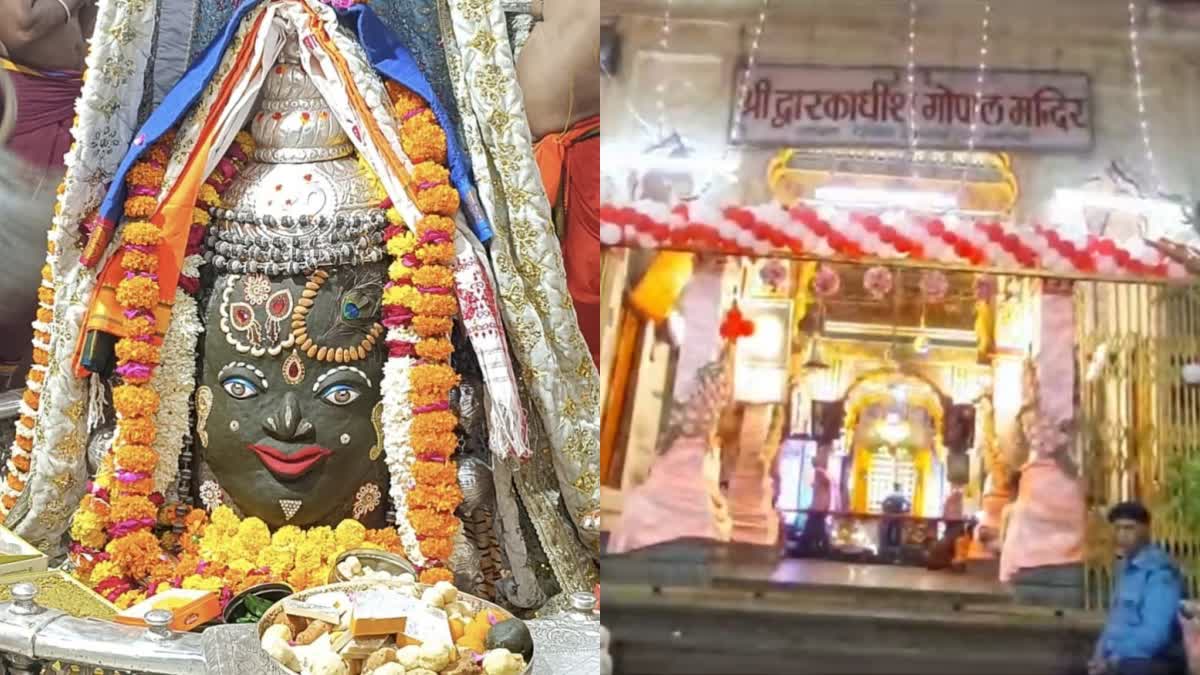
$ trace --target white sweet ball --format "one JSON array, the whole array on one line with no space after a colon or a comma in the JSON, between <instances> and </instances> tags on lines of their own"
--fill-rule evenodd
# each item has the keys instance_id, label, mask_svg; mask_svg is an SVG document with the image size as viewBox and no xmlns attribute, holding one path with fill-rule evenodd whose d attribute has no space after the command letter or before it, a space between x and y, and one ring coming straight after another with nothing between
<instances>
[{"instance_id":1,"label":"white sweet ball","mask_svg":"<svg viewBox=\"0 0 1200 675\"><path fill-rule=\"evenodd\" d=\"M288 643L293 637L292 632L289 626L282 624L274 624L265 630L262 637L262 643L265 643L272 639L278 639Z\"/></svg>"},{"instance_id":2,"label":"white sweet ball","mask_svg":"<svg viewBox=\"0 0 1200 675\"><path fill-rule=\"evenodd\" d=\"M349 675L349 667L339 655L331 651L323 651L312 655L305 664L305 670L313 675Z\"/></svg>"},{"instance_id":3,"label":"white sweet ball","mask_svg":"<svg viewBox=\"0 0 1200 675\"><path fill-rule=\"evenodd\" d=\"M458 599L458 590L450 581L438 581L433 588L442 594L443 602L443 606L453 603Z\"/></svg>"},{"instance_id":4,"label":"white sweet ball","mask_svg":"<svg viewBox=\"0 0 1200 675\"><path fill-rule=\"evenodd\" d=\"M420 646L409 645L398 650L396 654L396 659L398 663L408 669L417 668L418 666L421 653Z\"/></svg>"},{"instance_id":5,"label":"white sweet ball","mask_svg":"<svg viewBox=\"0 0 1200 675\"><path fill-rule=\"evenodd\" d=\"M406 675L407 671L405 667L398 663L392 662L388 662L378 667L371 671L371 675Z\"/></svg>"},{"instance_id":6,"label":"white sweet ball","mask_svg":"<svg viewBox=\"0 0 1200 675\"><path fill-rule=\"evenodd\" d=\"M486 653L483 660L482 666L486 675L520 675L525 668L524 658L518 654L513 654L506 649L495 649Z\"/></svg>"},{"instance_id":7,"label":"white sweet ball","mask_svg":"<svg viewBox=\"0 0 1200 675\"><path fill-rule=\"evenodd\" d=\"M457 652L455 646L445 643L427 642L419 647L418 660L418 666L434 671L439 671L447 667L456 657Z\"/></svg>"},{"instance_id":8,"label":"white sweet ball","mask_svg":"<svg viewBox=\"0 0 1200 675\"><path fill-rule=\"evenodd\" d=\"M440 608L444 606L443 594L438 590L434 588L428 588L423 591L421 598L422 602L434 607Z\"/></svg>"}]
</instances>

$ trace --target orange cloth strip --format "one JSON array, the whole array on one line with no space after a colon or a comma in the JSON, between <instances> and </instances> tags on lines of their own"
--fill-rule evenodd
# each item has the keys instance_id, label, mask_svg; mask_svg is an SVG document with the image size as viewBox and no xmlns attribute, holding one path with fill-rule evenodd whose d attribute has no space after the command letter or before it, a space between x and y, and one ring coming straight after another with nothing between
<instances>
[{"instance_id":1,"label":"orange cloth strip","mask_svg":"<svg viewBox=\"0 0 1200 675\"><path fill-rule=\"evenodd\" d=\"M245 41L230 72L225 79L197 143L180 178L149 221L163 229L164 241L159 247L158 283L160 290L160 303L156 311L156 328L155 343L159 345L168 325L191 226L193 209L200 189L207 177L203 171L216 139L217 123L228 104L236 84L251 66L250 62L254 52L254 37L261 28L264 14L260 14L252 31ZM126 334L124 313L116 297L116 288L125 273L122 263L123 253L118 251L107 263L99 278L72 360L78 377L86 377L88 373L80 364L85 339L89 331L99 331L122 337Z\"/></svg>"},{"instance_id":2,"label":"orange cloth strip","mask_svg":"<svg viewBox=\"0 0 1200 675\"><path fill-rule=\"evenodd\" d=\"M600 116L595 116L581 121L565 133L557 134L547 134L535 144L535 156L547 194L553 207L558 205L568 152L571 146L582 137L600 128Z\"/></svg>"}]
</instances>

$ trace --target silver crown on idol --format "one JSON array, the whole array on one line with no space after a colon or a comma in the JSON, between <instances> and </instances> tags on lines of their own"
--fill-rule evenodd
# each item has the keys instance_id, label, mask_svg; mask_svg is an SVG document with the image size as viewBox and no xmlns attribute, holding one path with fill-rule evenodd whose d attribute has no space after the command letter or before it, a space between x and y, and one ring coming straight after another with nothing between
<instances>
[{"instance_id":1,"label":"silver crown on idol","mask_svg":"<svg viewBox=\"0 0 1200 675\"><path fill-rule=\"evenodd\" d=\"M279 60L265 79L260 100L251 120L251 132L256 146L246 167L223 196L224 208L213 209L214 222L208 237L208 259L218 271L245 274L263 273L271 276L309 274L317 268L378 262L384 258L383 232L387 224L385 213L378 206L373 184L362 171L354 155L354 147L319 90L301 66L298 38L291 32Z\"/></svg>"}]
</instances>

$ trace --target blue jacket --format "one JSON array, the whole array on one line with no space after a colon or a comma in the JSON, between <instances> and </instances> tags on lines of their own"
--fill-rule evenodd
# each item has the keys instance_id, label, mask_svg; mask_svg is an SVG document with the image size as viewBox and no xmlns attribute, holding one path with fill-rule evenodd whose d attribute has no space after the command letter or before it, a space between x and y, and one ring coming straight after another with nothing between
<instances>
[{"instance_id":1,"label":"blue jacket","mask_svg":"<svg viewBox=\"0 0 1200 675\"><path fill-rule=\"evenodd\" d=\"M1165 657L1177 650L1182 640L1177 614L1180 602L1184 596L1183 579L1169 556L1155 545L1146 545L1129 560L1119 564L1116 569L1116 580L1109 617L1097 647L1097 655L1108 661Z\"/></svg>"}]
</instances>

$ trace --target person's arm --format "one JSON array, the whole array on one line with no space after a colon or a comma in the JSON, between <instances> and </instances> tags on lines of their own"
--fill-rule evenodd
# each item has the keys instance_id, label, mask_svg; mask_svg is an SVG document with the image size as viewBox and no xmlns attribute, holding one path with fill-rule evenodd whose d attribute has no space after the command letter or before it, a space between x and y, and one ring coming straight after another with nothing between
<instances>
[{"instance_id":1,"label":"person's arm","mask_svg":"<svg viewBox=\"0 0 1200 675\"><path fill-rule=\"evenodd\" d=\"M535 139L550 133L558 132L577 121L599 113L599 44L600 4L594 0L556 0L545 4L545 21L536 24L518 60L518 76L522 89L531 130Z\"/></svg>"},{"instance_id":2,"label":"person's arm","mask_svg":"<svg viewBox=\"0 0 1200 675\"><path fill-rule=\"evenodd\" d=\"M82 35L85 41L89 41L94 33L98 15L98 0L85 0L83 6L79 9L78 14Z\"/></svg>"},{"instance_id":3,"label":"person's arm","mask_svg":"<svg viewBox=\"0 0 1200 675\"><path fill-rule=\"evenodd\" d=\"M79 9L91 0L43 0L0 0L0 42L4 43L10 51L17 52L40 39L53 30L62 26L68 22L67 9L73 18Z\"/></svg>"},{"instance_id":4,"label":"person's arm","mask_svg":"<svg viewBox=\"0 0 1200 675\"><path fill-rule=\"evenodd\" d=\"M1120 630L1106 631L1105 648L1108 658L1123 659L1148 659L1159 655L1170 643L1174 635L1179 605L1183 595L1180 579L1177 574L1169 570L1159 570L1152 573L1146 582L1142 601L1141 624L1122 626Z\"/></svg>"}]
</instances>

